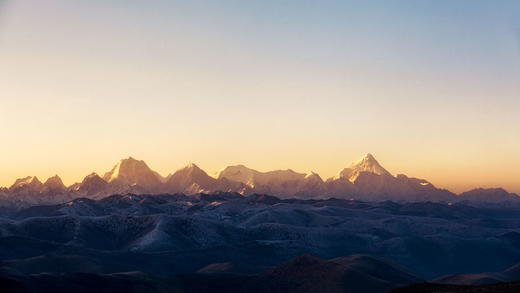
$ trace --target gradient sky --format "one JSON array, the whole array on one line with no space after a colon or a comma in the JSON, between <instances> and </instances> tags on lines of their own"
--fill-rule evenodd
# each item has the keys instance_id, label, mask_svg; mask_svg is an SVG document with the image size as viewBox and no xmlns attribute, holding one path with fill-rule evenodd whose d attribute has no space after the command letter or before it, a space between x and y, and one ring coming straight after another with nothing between
<instances>
[{"instance_id":1,"label":"gradient sky","mask_svg":"<svg viewBox=\"0 0 520 293\"><path fill-rule=\"evenodd\" d=\"M501 186L520 193L520 1L435 0L429 1L325 1L288 0L236 1L124 1L70 0L56 1L0 0L0 185L8 186L21 176L36 175L42 179L58 173L69 185L93 171L105 173L122 157L134 156L145 161L164 176L191 161L211 173L227 165L241 163L261 171L291 168L300 172L315 171L327 178L370 151L390 172L428 179L436 185L459 192L470 188Z\"/></svg>"}]
</instances>

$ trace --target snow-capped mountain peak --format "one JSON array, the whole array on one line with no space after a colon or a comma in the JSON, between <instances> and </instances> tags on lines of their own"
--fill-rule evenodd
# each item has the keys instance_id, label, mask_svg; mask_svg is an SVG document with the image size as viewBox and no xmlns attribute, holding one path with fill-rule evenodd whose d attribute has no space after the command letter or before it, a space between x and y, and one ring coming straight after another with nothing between
<instances>
[{"instance_id":1,"label":"snow-capped mountain peak","mask_svg":"<svg viewBox=\"0 0 520 293\"><path fill-rule=\"evenodd\" d=\"M249 186L259 186L274 185L289 181L299 181L303 180L306 176L306 174L296 172L290 169L284 170L277 170L266 172L261 172L247 167L243 165L237 165L233 166L229 166L222 170L218 174L218 178L227 178L227 179L243 183Z\"/></svg>"},{"instance_id":2,"label":"snow-capped mountain peak","mask_svg":"<svg viewBox=\"0 0 520 293\"><path fill-rule=\"evenodd\" d=\"M178 180L182 178L194 177L198 177L202 176L204 177L209 176L207 173L195 164L191 162L186 165L186 166L182 168L177 170L175 173L170 176L169 180L173 178L174 177Z\"/></svg>"},{"instance_id":3,"label":"snow-capped mountain peak","mask_svg":"<svg viewBox=\"0 0 520 293\"><path fill-rule=\"evenodd\" d=\"M340 172L336 177L336 179L343 178L347 179L352 182L353 182L357 179L361 172L365 172L372 173L378 175L393 176L386 169L382 167L372 154L368 153L363 157L359 160L351 164L349 167L342 170Z\"/></svg>"},{"instance_id":4,"label":"snow-capped mountain peak","mask_svg":"<svg viewBox=\"0 0 520 293\"><path fill-rule=\"evenodd\" d=\"M229 166L225 168L218 172L217 177L218 179L226 178L235 181L243 183L250 186L255 184L255 178L261 173L257 171L249 168L241 164L237 165Z\"/></svg>"},{"instance_id":5,"label":"snow-capped mountain peak","mask_svg":"<svg viewBox=\"0 0 520 293\"><path fill-rule=\"evenodd\" d=\"M370 172L379 175L390 175L390 173L380 165L378 161L376 160L372 154L368 153L362 158L356 162L352 163L350 167L350 168L354 170L361 171Z\"/></svg>"},{"instance_id":6,"label":"snow-capped mountain peak","mask_svg":"<svg viewBox=\"0 0 520 293\"><path fill-rule=\"evenodd\" d=\"M183 193L187 194L223 192L233 192L243 194L268 194L286 198L292 197L311 198L325 198L330 197L369 200L385 200L390 199L410 201L425 200L455 201L454 194L446 190L439 189L426 180L401 175L393 176L369 153L340 172L337 176L324 180L316 173L300 173L289 169L261 172L242 165L229 166L218 172L216 178L209 175L194 163L190 163L166 178L161 177L158 173L150 169L145 162L129 157L120 161L102 177L93 172L80 183L75 183L67 189L57 175L50 178L43 184L35 177L31 176L19 179L8 189L1 189L0 192L7 196L32 202L41 202L44 198L50 202L57 202L67 199L82 196L98 198L113 194L146 194ZM475 191L459 196L457 200L469 199L482 201L489 200L519 200L517 195L513 196L502 190Z\"/></svg>"},{"instance_id":7,"label":"snow-capped mountain peak","mask_svg":"<svg viewBox=\"0 0 520 293\"><path fill-rule=\"evenodd\" d=\"M189 162L183 169L192 170L203 170L199 167L194 163L193 162Z\"/></svg>"},{"instance_id":8,"label":"snow-capped mountain peak","mask_svg":"<svg viewBox=\"0 0 520 293\"><path fill-rule=\"evenodd\" d=\"M137 160L132 157L128 157L127 159L122 159L114 166L112 170L106 173L103 177L104 181L111 182L115 180L127 177L135 177L139 173L146 172L150 170L144 161Z\"/></svg>"},{"instance_id":9,"label":"snow-capped mountain peak","mask_svg":"<svg viewBox=\"0 0 520 293\"><path fill-rule=\"evenodd\" d=\"M17 179L15 182L9 189L14 189L24 187L36 187L38 188L42 186L42 184L36 176L28 176L26 177Z\"/></svg>"},{"instance_id":10,"label":"snow-capped mountain peak","mask_svg":"<svg viewBox=\"0 0 520 293\"><path fill-rule=\"evenodd\" d=\"M320 175L312 171L310 173L306 174L305 178L304 179L308 181L310 180L314 180L323 181Z\"/></svg>"},{"instance_id":11,"label":"snow-capped mountain peak","mask_svg":"<svg viewBox=\"0 0 520 293\"><path fill-rule=\"evenodd\" d=\"M135 159L131 157L122 160L114 166L112 170L106 173L103 177L104 180L110 183L115 183L121 185L126 185L133 186L138 185L147 188L155 189L160 185L163 179L158 173L150 169L144 161Z\"/></svg>"}]
</instances>

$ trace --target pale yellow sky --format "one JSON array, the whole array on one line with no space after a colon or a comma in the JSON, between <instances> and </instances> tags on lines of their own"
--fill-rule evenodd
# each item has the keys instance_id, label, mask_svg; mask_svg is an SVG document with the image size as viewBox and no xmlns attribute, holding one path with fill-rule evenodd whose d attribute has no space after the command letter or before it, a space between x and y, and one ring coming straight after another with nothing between
<instances>
[{"instance_id":1,"label":"pale yellow sky","mask_svg":"<svg viewBox=\"0 0 520 293\"><path fill-rule=\"evenodd\" d=\"M323 4L304 1L288 1L283 5L270 1L254 4L234 1L185 3L176 1L118 2L52 0L44 3L23 0L7 2L0 11L0 185L8 186L21 176L36 175L42 180L57 173L70 185L93 171L101 173L109 170L119 159L130 156L145 160L154 169L165 175L192 161L210 173L232 164L243 164L262 171L291 168L299 172L317 171L325 180L369 151L390 171L427 179L437 185L457 192L476 187L503 187L520 194L520 81L519 17L513 13L518 4L507 1L492 7L476 1L461 15L455 3L451 14L433 4L376 7L358 2L333 1Z\"/></svg>"}]
</instances>

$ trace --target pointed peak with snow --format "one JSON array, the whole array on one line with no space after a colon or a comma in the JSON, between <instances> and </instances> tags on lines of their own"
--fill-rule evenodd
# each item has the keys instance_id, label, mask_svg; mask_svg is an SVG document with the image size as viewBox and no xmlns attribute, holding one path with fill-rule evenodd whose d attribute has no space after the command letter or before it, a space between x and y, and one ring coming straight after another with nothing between
<instances>
[{"instance_id":1,"label":"pointed peak with snow","mask_svg":"<svg viewBox=\"0 0 520 293\"><path fill-rule=\"evenodd\" d=\"M362 160L366 159L367 160L375 160L374 156L370 153L367 153L362 159Z\"/></svg>"},{"instance_id":2,"label":"pointed peak with snow","mask_svg":"<svg viewBox=\"0 0 520 293\"><path fill-rule=\"evenodd\" d=\"M350 180L351 182L355 181L361 172L366 172L378 175L393 176L384 168L383 168L371 153L367 153L367 154L357 161L351 164L350 167L343 169L334 179L344 178Z\"/></svg>"},{"instance_id":3,"label":"pointed peak with snow","mask_svg":"<svg viewBox=\"0 0 520 293\"><path fill-rule=\"evenodd\" d=\"M372 171L377 171L379 173L388 173L379 163L371 153L367 153L367 154L357 161L351 164L351 168L355 167L360 168L366 169L367 171L374 170Z\"/></svg>"},{"instance_id":4,"label":"pointed peak with snow","mask_svg":"<svg viewBox=\"0 0 520 293\"><path fill-rule=\"evenodd\" d=\"M96 173L94 172L86 176L83 180L83 182L84 182L92 180L97 180L99 179L104 181L104 179Z\"/></svg>"},{"instance_id":5,"label":"pointed peak with snow","mask_svg":"<svg viewBox=\"0 0 520 293\"><path fill-rule=\"evenodd\" d=\"M186 166L180 169L179 169L175 172L170 177L174 176L176 173L178 177L179 175L180 174L192 175L195 174L201 174L207 176L209 176L207 173L194 163L190 162L186 165Z\"/></svg>"},{"instance_id":6,"label":"pointed peak with snow","mask_svg":"<svg viewBox=\"0 0 520 293\"><path fill-rule=\"evenodd\" d=\"M307 183L311 182L320 184L324 182L320 175L316 173L311 171L310 173L306 174L306 176L304 178L304 182L308 182Z\"/></svg>"},{"instance_id":7,"label":"pointed peak with snow","mask_svg":"<svg viewBox=\"0 0 520 293\"><path fill-rule=\"evenodd\" d=\"M189 162L185 167L185 169L200 169L195 163L191 162Z\"/></svg>"},{"instance_id":8,"label":"pointed peak with snow","mask_svg":"<svg viewBox=\"0 0 520 293\"><path fill-rule=\"evenodd\" d=\"M9 189L13 189L22 187L26 186L31 187L37 187L42 185L41 181L35 176L28 176L26 177L17 179L15 182Z\"/></svg>"},{"instance_id":9,"label":"pointed peak with snow","mask_svg":"<svg viewBox=\"0 0 520 293\"><path fill-rule=\"evenodd\" d=\"M9 192L19 195L22 194L39 194L42 190L44 186L43 185L39 179L35 176L30 176L26 177L17 179L13 185L8 188Z\"/></svg>"},{"instance_id":10,"label":"pointed peak with snow","mask_svg":"<svg viewBox=\"0 0 520 293\"><path fill-rule=\"evenodd\" d=\"M321 176L317 173L312 171L311 172L305 175L305 179L314 178L320 178L321 180Z\"/></svg>"},{"instance_id":11,"label":"pointed peak with snow","mask_svg":"<svg viewBox=\"0 0 520 293\"><path fill-rule=\"evenodd\" d=\"M103 194L107 191L106 187L109 185L104 179L100 177L97 173L93 172L85 177L81 183L70 186L75 190L85 195Z\"/></svg>"},{"instance_id":12,"label":"pointed peak with snow","mask_svg":"<svg viewBox=\"0 0 520 293\"><path fill-rule=\"evenodd\" d=\"M111 182L121 177L126 177L130 175L129 172L135 173L137 171L144 170L148 172L149 168L144 161L137 160L130 156L126 159L122 159L113 167L111 171L107 172L102 178L108 182Z\"/></svg>"},{"instance_id":13,"label":"pointed peak with snow","mask_svg":"<svg viewBox=\"0 0 520 293\"><path fill-rule=\"evenodd\" d=\"M156 172L150 169L146 163L142 160L137 160L132 157L128 157L128 158L120 160L113 168L112 170L106 173L103 177L104 180L110 183L116 181L120 183L131 185L135 185L136 184L148 186L151 185L155 185L159 183L163 180L161 176Z\"/></svg>"},{"instance_id":14,"label":"pointed peak with snow","mask_svg":"<svg viewBox=\"0 0 520 293\"><path fill-rule=\"evenodd\" d=\"M214 188L217 183L217 179L210 176L203 170L193 163L189 163L184 167L176 171L170 176L168 178L166 182L165 181L167 191L172 193L181 192L188 194L192 194L200 192L209 192L214 189Z\"/></svg>"}]
</instances>

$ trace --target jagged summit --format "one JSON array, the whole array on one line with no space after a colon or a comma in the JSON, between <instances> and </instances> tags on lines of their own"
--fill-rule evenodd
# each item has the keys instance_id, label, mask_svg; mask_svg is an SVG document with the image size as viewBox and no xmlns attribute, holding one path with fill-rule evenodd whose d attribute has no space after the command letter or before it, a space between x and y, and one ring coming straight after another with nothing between
<instances>
[{"instance_id":1,"label":"jagged summit","mask_svg":"<svg viewBox=\"0 0 520 293\"><path fill-rule=\"evenodd\" d=\"M352 169L357 171L361 171L370 172L379 175L390 175L390 173L380 165L378 161L376 160L372 154L368 153L362 158L356 162L352 163L350 167Z\"/></svg>"},{"instance_id":2,"label":"jagged summit","mask_svg":"<svg viewBox=\"0 0 520 293\"><path fill-rule=\"evenodd\" d=\"M312 171L310 173L306 174L305 179L317 179L322 180L321 176L317 173Z\"/></svg>"},{"instance_id":3,"label":"jagged summit","mask_svg":"<svg viewBox=\"0 0 520 293\"><path fill-rule=\"evenodd\" d=\"M44 185L57 185L64 186L62 179L57 175L53 175L55 176L50 177L45 181Z\"/></svg>"},{"instance_id":4,"label":"jagged summit","mask_svg":"<svg viewBox=\"0 0 520 293\"><path fill-rule=\"evenodd\" d=\"M351 164L349 167L342 170L340 172L335 178L343 178L347 179L353 183L359 176L361 172L365 172L372 173L378 175L393 176L386 169L382 167L372 154L368 153L359 160Z\"/></svg>"},{"instance_id":5,"label":"jagged summit","mask_svg":"<svg viewBox=\"0 0 520 293\"><path fill-rule=\"evenodd\" d=\"M152 173L154 177L161 177L157 173L151 170L145 162L141 160L137 160L132 157L128 157L127 159L122 159L119 163L115 165L113 169L105 174L103 178L106 182L111 182L115 180L127 180L134 181L137 177L145 175Z\"/></svg>"},{"instance_id":6,"label":"jagged summit","mask_svg":"<svg viewBox=\"0 0 520 293\"><path fill-rule=\"evenodd\" d=\"M168 181L169 182L176 180L187 180L188 178L199 177L209 177L209 175L203 170L195 164L191 162L184 167L180 169L179 169L171 175L169 176Z\"/></svg>"},{"instance_id":7,"label":"jagged summit","mask_svg":"<svg viewBox=\"0 0 520 293\"><path fill-rule=\"evenodd\" d=\"M103 195L107 194L109 190L108 187L109 184L96 173L94 172L84 178L81 183L77 183L72 185L67 188L72 192L79 192L79 196L96 196Z\"/></svg>"},{"instance_id":8,"label":"jagged summit","mask_svg":"<svg viewBox=\"0 0 520 293\"><path fill-rule=\"evenodd\" d=\"M189 162L184 168L180 168L183 169L197 170L201 170L202 172L202 169L194 163L193 162Z\"/></svg>"},{"instance_id":9,"label":"jagged summit","mask_svg":"<svg viewBox=\"0 0 520 293\"><path fill-rule=\"evenodd\" d=\"M219 171L215 178L211 176L198 166L192 162L165 178L154 171L143 161L130 157L121 160L108 172L102 177L95 173L86 176L82 182L74 184L67 188L63 184L61 178L57 175L50 178L43 184L36 177L30 176L19 179L8 189L0 190L9 197L16 198L16 196L40 198L44 196L64 195L66 199L81 196L100 198L113 194L152 194L175 193L194 194L198 193L231 192L243 194L267 194L284 198L328 198L332 197L364 200L433 201L453 202L462 200L489 201L520 200L520 197L500 189L474 190L456 197L453 193L436 187L426 180L402 175L394 176L379 164L373 155L369 153L340 171L338 175L324 181L316 172L300 173L290 169L263 172L249 168L242 164L227 167Z\"/></svg>"},{"instance_id":10,"label":"jagged summit","mask_svg":"<svg viewBox=\"0 0 520 293\"><path fill-rule=\"evenodd\" d=\"M28 176L26 177L17 179L14 184L9 187L10 191L11 190L24 187L41 187L42 185L41 181L35 176Z\"/></svg>"},{"instance_id":11,"label":"jagged summit","mask_svg":"<svg viewBox=\"0 0 520 293\"><path fill-rule=\"evenodd\" d=\"M170 175L165 183L166 191L174 193L180 192L191 193L206 192L210 192L217 188L218 180L210 176L203 170L193 163L189 163L189 164Z\"/></svg>"},{"instance_id":12,"label":"jagged summit","mask_svg":"<svg viewBox=\"0 0 520 293\"><path fill-rule=\"evenodd\" d=\"M98 173L93 172L85 177L81 183L81 185L85 186L88 185L93 184L91 183L99 184L101 183L108 184L102 177L97 174Z\"/></svg>"},{"instance_id":13,"label":"jagged summit","mask_svg":"<svg viewBox=\"0 0 520 293\"><path fill-rule=\"evenodd\" d=\"M13 185L8 189L9 193L17 196L29 196L33 195L38 196L44 188L44 187L40 180L35 176L28 176L28 177L17 179Z\"/></svg>"},{"instance_id":14,"label":"jagged summit","mask_svg":"<svg viewBox=\"0 0 520 293\"><path fill-rule=\"evenodd\" d=\"M67 189L63 182L61 178L57 175L56 175L49 178L43 183L43 187L44 191L48 193L51 192L63 192Z\"/></svg>"},{"instance_id":15,"label":"jagged summit","mask_svg":"<svg viewBox=\"0 0 520 293\"><path fill-rule=\"evenodd\" d=\"M119 163L114 166L112 170L106 173L103 177L105 181L114 185L118 185L139 186L151 191L158 190L164 179L156 172L150 169L144 161L135 159L131 156L126 159L122 159Z\"/></svg>"},{"instance_id":16,"label":"jagged summit","mask_svg":"<svg viewBox=\"0 0 520 293\"><path fill-rule=\"evenodd\" d=\"M96 172L92 172L92 173L88 175L83 179L85 180L96 177L98 177L102 179L101 176L99 176Z\"/></svg>"},{"instance_id":17,"label":"jagged summit","mask_svg":"<svg viewBox=\"0 0 520 293\"><path fill-rule=\"evenodd\" d=\"M184 167L175 171L174 173L169 176L168 175L168 180L166 182L170 182L174 180L193 178L210 177L207 173L194 163L190 162Z\"/></svg>"}]
</instances>

